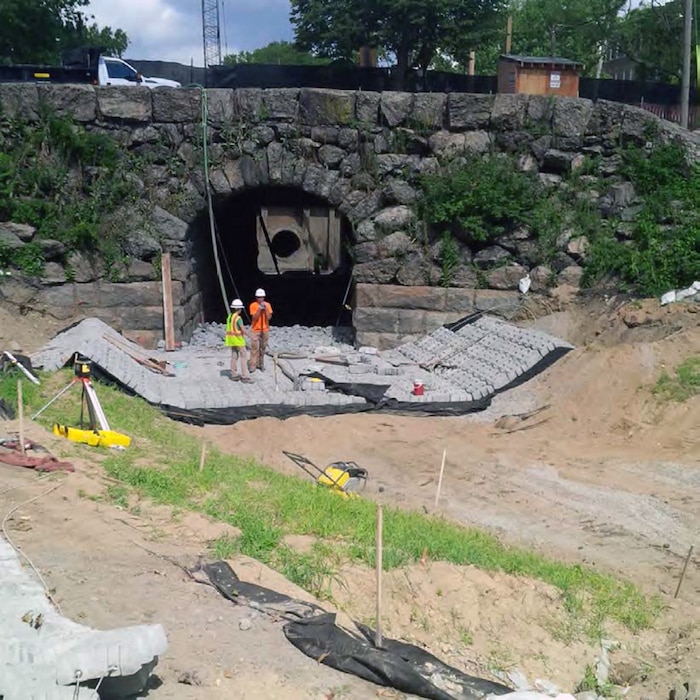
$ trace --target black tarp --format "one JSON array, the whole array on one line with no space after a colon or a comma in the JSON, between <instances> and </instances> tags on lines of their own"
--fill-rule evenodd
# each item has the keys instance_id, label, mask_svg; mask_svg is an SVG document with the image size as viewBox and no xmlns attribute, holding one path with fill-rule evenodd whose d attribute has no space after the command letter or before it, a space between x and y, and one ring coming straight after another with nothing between
<instances>
[{"instance_id":1,"label":"black tarp","mask_svg":"<svg viewBox=\"0 0 700 700\"><path fill-rule=\"evenodd\" d=\"M284 632L287 639L304 654L340 671L351 674L378 685L395 688L400 691L432 700L479 700L487 695L501 695L512 692L512 688L484 679L468 675L444 663L435 656L416 646L383 637L381 649L374 645L375 631L358 623L354 623L364 637L356 638L336 624L336 614L327 613L312 618L291 622L285 625Z\"/></svg>"},{"instance_id":2,"label":"black tarp","mask_svg":"<svg viewBox=\"0 0 700 700\"><path fill-rule=\"evenodd\" d=\"M375 411L381 411L404 415L457 416L484 410L490 406L492 397L466 402L408 402L384 397L389 385L336 382L320 373L312 373L306 376L320 379L325 382L327 390L365 399L366 403L341 405L329 404L314 405L262 404L238 406L216 409L186 409L162 404L158 407L171 419L195 425L229 425L244 420L262 417L273 417L282 419L304 415L319 417Z\"/></svg>"},{"instance_id":3,"label":"black tarp","mask_svg":"<svg viewBox=\"0 0 700 700\"><path fill-rule=\"evenodd\" d=\"M202 569L214 587L226 598L237 604L244 605L288 620L283 629L285 636L297 649L320 663L378 685L432 700L479 700L487 695L502 695L513 691L505 685L465 674L422 649L400 641L384 638L380 649L374 645L375 631L366 626L354 622L357 634L353 634L336 624L336 614L326 612L318 605L294 599L267 588L241 581L226 562L219 561L204 565Z\"/></svg>"}]
</instances>

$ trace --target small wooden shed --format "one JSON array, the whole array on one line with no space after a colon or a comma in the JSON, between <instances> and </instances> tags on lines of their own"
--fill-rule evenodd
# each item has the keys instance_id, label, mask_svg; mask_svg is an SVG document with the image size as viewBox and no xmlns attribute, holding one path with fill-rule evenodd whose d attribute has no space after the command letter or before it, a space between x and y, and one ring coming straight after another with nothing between
<instances>
[{"instance_id":1,"label":"small wooden shed","mask_svg":"<svg viewBox=\"0 0 700 700\"><path fill-rule=\"evenodd\" d=\"M552 94L573 97L578 97L579 91L579 73L584 64L568 59L559 57L535 57L508 55L502 55L499 60L498 75L498 93L547 95Z\"/></svg>"}]
</instances>

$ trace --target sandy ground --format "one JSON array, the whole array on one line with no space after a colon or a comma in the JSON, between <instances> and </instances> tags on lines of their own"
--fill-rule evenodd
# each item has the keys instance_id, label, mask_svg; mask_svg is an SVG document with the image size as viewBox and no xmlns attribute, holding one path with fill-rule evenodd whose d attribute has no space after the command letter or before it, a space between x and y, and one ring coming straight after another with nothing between
<instances>
[{"instance_id":1,"label":"sandy ground","mask_svg":"<svg viewBox=\"0 0 700 700\"><path fill-rule=\"evenodd\" d=\"M4 516L11 508L52 488L60 478L66 481L55 491L18 510L7 523L8 534L42 571L64 614L77 622L101 629L145 623L162 623L170 644L155 671L156 677L147 696L159 700L195 700L285 698L292 700L323 699L336 696L356 700L374 697L378 689L360 680L329 669L304 656L285 640L281 624L224 600L213 588L194 582L165 556L191 566L207 549L207 543L227 532L227 526L210 522L196 515L173 513L170 509L143 504L137 516L89 496L100 496L109 484L90 463L74 460L79 472L37 481L35 473L0 465L0 513ZM230 562L241 578L293 595L302 594L296 587L252 560L241 558ZM30 436L48 446L52 438L36 427ZM238 625L244 617L252 621L251 629L243 631ZM185 674L197 680L195 685L182 683Z\"/></svg>"},{"instance_id":2,"label":"sandy ground","mask_svg":"<svg viewBox=\"0 0 700 700\"><path fill-rule=\"evenodd\" d=\"M552 314L537 325L582 346L532 381L497 398L488 412L460 418L424 418L369 414L326 418L260 419L227 427L188 428L231 453L252 455L286 473L300 473L280 452L284 449L303 453L319 464L352 458L371 472L367 497L432 513L442 450L448 453L439 513L464 523L486 527L511 542L531 546L538 551L620 574L661 597L666 608L655 629L633 639L616 629L636 674L647 668L647 680L631 676L630 699L667 697L671 684L700 674L700 568L697 553L691 563L679 601L672 600L683 557L700 532L700 396L679 405L661 403L648 391L663 369L700 350L700 314L674 309L658 310L652 303ZM356 679L331 671L304 657L286 642L279 625L258 616L244 633L237 624L251 612L235 608L210 588L192 582L178 567L157 555L195 558L225 529L200 518L140 503L138 513L128 512L98 499L109 484L96 461L76 460L77 469L57 491L21 508L8 524L10 533L46 575L66 614L96 628L155 621L165 624L171 644L157 670L160 685L147 694L155 698L330 698L393 697ZM563 643L557 631L566 622L556 592L543 584L437 563L388 575L388 632L417 642L470 673L516 666L532 677L550 678L568 690L597 652L589 643ZM35 474L0 466L0 515L51 487L56 476L37 483ZM371 572L349 568L332 592L337 603L361 619L371 617ZM36 349L49 329L33 320L31 332L9 314L0 317L3 339L12 338L26 350ZM249 560L234 563L240 575L294 594L292 585ZM64 446L33 425L34 438L61 454ZM184 672L197 674L201 686L178 683ZM541 408L525 421L512 416Z\"/></svg>"},{"instance_id":3,"label":"sandy ground","mask_svg":"<svg viewBox=\"0 0 700 700\"><path fill-rule=\"evenodd\" d=\"M508 538L544 552L617 572L656 592L673 593L679 565L700 531L700 396L681 404L661 404L647 388L657 380L663 365L672 366L682 358L700 351L700 328L660 341L604 347L594 345L572 352L538 378L496 399L488 415L456 418L422 418L369 414L323 418L261 419L228 427L209 426L202 432L222 448L240 454L249 454L288 473L299 473L281 450L303 453L319 464L352 458L370 471L370 497L432 512L443 448L448 451L439 512L464 523L488 527ZM685 587L685 598L700 604L700 577L695 560ZM524 422L501 416L549 406Z\"/></svg>"}]
</instances>

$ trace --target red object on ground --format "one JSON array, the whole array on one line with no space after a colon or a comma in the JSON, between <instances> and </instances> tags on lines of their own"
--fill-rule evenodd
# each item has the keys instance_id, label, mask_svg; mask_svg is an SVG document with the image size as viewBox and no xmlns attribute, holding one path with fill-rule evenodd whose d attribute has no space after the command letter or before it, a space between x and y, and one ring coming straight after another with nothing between
<instances>
[{"instance_id":1,"label":"red object on ground","mask_svg":"<svg viewBox=\"0 0 700 700\"><path fill-rule=\"evenodd\" d=\"M74 472L76 468L70 463L57 460L54 456L47 454L40 457L33 457L21 454L19 441L13 442L3 442L2 447L12 451L6 452L0 450L0 462L13 466L17 466L34 469L40 472L46 472L59 471ZM25 441L25 450L28 445L30 449L39 446L29 441Z\"/></svg>"},{"instance_id":2,"label":"red object on ground","mask_svg":"<svg viewBox=\"0 0 700 700\"><path fill-rule=\"evenodd\" d=\"M424 395L424 386L422 382L420 381L414 381L412 394L413 393L415 395L420 396Z\"/></svg>"}]
</instances>

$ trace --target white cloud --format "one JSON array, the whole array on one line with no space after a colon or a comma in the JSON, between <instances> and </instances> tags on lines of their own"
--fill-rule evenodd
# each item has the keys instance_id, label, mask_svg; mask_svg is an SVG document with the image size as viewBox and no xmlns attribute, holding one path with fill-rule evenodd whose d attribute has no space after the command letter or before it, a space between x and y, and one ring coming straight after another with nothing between
<instances>
[{"instance_id":1,"label":"white cloud","mask_svg":"<svg viewBox=\"0 0 700 700\"><path fill-rule=\"evenodd\" d=\"M195 65L203 65L201 0L91 0L87 12L93 15L98 25L124 29L131 41L126 55L135 59L168 60L188 64L193 61ZM254 49L275 40L288 40L292 38L292 32L289 22L289 0L221 0L221 26L222 51L228 47L229 52Z\"/></svg>"}]
</instances>

